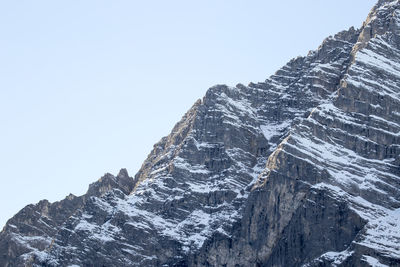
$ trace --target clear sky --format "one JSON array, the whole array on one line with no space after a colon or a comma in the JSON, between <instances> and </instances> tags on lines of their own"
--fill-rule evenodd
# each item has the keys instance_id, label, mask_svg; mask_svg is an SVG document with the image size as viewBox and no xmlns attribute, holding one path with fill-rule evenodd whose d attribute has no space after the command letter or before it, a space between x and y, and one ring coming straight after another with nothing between
<instances>
[{"instance_id":1,"label":"clear sky","mask_svg":"<svg viewBox=\"0 0 400 267\"><path fill-rule=\"evenodd\" d=\"M352 26L359 28L376 0L309 0L263 1L213 0L191 1L72 0L66 1L12 1L0 0L0 229L9 218L26 205L44 199L52 201L60 200L70 193L81 195L86 191L89 184L108 172L116 174L120 168L127 168L131 176L135 174L155 143L163 136L167 135L173 126L198 98L202 97L210 86L223 83L228 85L262 81L292 58L317 48L324 38Z\"/></svg>"}]
</instances>

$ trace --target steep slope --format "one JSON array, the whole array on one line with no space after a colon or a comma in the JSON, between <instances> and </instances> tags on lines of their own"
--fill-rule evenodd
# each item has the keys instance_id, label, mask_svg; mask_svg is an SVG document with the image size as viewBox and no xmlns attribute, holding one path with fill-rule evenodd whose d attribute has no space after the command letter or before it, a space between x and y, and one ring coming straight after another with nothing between
<instances>
[{"instance_id":1,"label":"steep slope","mask_svg":"<svg viewBox=\"0 0 400 267\"><path fill-rule=\"evenodd\" d=\"M400 135L400 4L398 0L378 1L360 30L350 29L326 39L320 47L306 56L294 59L263 83L232 86L220 85L210 88L204 98L196 102L169 134L156 145L133 180L123 171L116 177L108 174L90 187L85 196L71 197L56 203L41 202L34 206L28 206L9 221L0 235L0 265L8 266L19 265L64 266L71 265L122 266L126 265L149 266L174 265L223 266L319 266L344 265L365 266L366 262L400 266L400 231L398 227L400 218L400 159L399 155Z\"/></svg>"},{"instance_id":2,"label":"steep slope","mask_svg":"<svg viewBox=\"0 0 400 267\"><path fill-rule=\"evenodd\" d=\"M352 61L332 99L315 107L309 116L292 127L288 136L269 158L266 171L262 174L248 200L245 215L228 240L215 236L196 257L193 262L197 264L226 264L231 267L236 263L264 264L268 266L365 266L368 262L372 266L400 265L400 188L399 147L400 127L399 123L400 69L399 37L400 7L399 1L380 1L368 17L352 53Z\"/></svg>"},{"instance_id":3,"label":"steep slope","mask_svg":"<svg viewBox=\"0 0 400 267\"><path fill-rule=\"evenodd\" d=\"M16 266L21 265L34 254L39 253L51 245L56 235L65 222L76 214L88 201L92 197L99 197L112 188L120 190L126 194L128 194L133 190L134 184L133 178L129 177L126 170L122 169L116 178L110 174L106 174L96 182L90 185L86 194L82 196L78 197L71 194L61 201L53 203L50 203L46 200L41 201L35 205L28 205L12 218L8 222L0 234L0 266Z\"/></svg>"}]
</instances>

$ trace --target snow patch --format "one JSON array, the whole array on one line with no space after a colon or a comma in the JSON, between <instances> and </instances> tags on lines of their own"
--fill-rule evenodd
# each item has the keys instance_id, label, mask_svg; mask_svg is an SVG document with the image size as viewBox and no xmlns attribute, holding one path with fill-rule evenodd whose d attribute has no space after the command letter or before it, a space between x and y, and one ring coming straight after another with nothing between
<instances>
[{"instance_id":1,"label":"snow patch","mask_svg":"<svg viewBox=\"0 0 400 267\"><path fill-rule=\"evenodd\" d=\"M363 255L362 258L362 260L366 262L372 267L388 267L390 266L380 263L377 259L367 255Z\"/></svg>"}]
</instances>

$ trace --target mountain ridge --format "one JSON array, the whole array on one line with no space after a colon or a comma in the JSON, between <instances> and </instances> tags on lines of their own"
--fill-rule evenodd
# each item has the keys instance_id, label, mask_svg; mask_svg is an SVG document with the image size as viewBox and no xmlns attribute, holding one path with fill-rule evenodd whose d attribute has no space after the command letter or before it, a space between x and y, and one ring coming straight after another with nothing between
<instances>
[{"instance_id":1,"label":"mountain ridge","mask_svg":"<svg viewBox=\"0 0 400 267\"><path fill-rule=\"evenodd\" d=\"M351 265L362 266L367 262L376 262L392 266L400 264L399 246L400 234L395 227L399 221L400 194L399 189L399 90L398 78L400 71L399 35L400 23L399 1L380 0L372 10L362 28L358 30L351 28L326 39L317 50L292 60L264 82L233 87L218 85L209 89L202 100L198 100L175 126L169 136L163 138L157 143L134 178L130 178L126 171L121 171L117 177L107 174L90 186L87 195L69 198L52 204L42 200L35 206L30 205L8 221L0 236L1 263L6 266L30 264L49 266L73 264L134 265L169 265L218 266L222 265L311 266ZM57 211L61 208L67 211L63 216ZM35 229L27 227L34 222Z\"/></svg>"}]
</instances>

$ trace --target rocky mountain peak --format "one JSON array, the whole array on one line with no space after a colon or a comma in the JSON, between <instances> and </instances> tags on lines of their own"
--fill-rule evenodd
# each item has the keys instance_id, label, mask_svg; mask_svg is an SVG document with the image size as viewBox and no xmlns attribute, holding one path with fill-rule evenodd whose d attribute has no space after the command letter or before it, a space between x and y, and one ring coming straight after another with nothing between
<instances>
[{"instance_id":1,"label":"rocky mountain peak","mask_svg":"<svg viewBox=\"0 0 400 267\"><path fill-rule=\"evenodd\" d=\"M119 171L119 172L117 176L117 179L128 178L129 178L129 175L127 169L123 168Z\"/></svg>"},{"instance_id":2,"label":"rocky mountain peak","mask_svg":"<svg viewBox=\"0 0 400 267\"><path fill-rule=\"evenodd\" d=\"M357 44L353 52L365 47L370 39L376 37L376 36L385 34L388 30L389 31L397 34L392 37L398 36L399 30L400 13L399 10L400 2L397 0L384 0L378 2L374 7L363 24L361 33L359 36Z\"/></svg>"},{"instance_id":3,"label":"rocky mountain peak","mask_svg":"<svg viewBox=\"0 0 400 267\"><path fill-rule=\"evenodd\" d=\"M123 168L117 176L107 174L89 186L87 193L79 197L70 196L59 202L42 201L35 205L29 205L8 221L0 236L0 264L6 266L89 266L238 266L400 266L400 260L400 111L400 6L399 1L381 1L373 9L360 30L352 28L325 39L319 48L306 56L295 58L263 82L235 86L217 85L209 89L203 99L196 102L175 126L170 134L156 144L133 180Z\"/></svg>"},{"instance_id":4,"label":"rocky mountain peak","mask_svg":"<svg viewBox=\"0 0 400 267\"><path fill-rule=\"evenodd\" d=\"M117 176L107 173L97 181L89 185L89 188L86 195L99 197L112 190L117 189L121 190L125 194L129 194L133 190L134 186L134 181L132 177L129 177L128 173L126 169L121 169Z\"/></svg>"}]
</instances>

